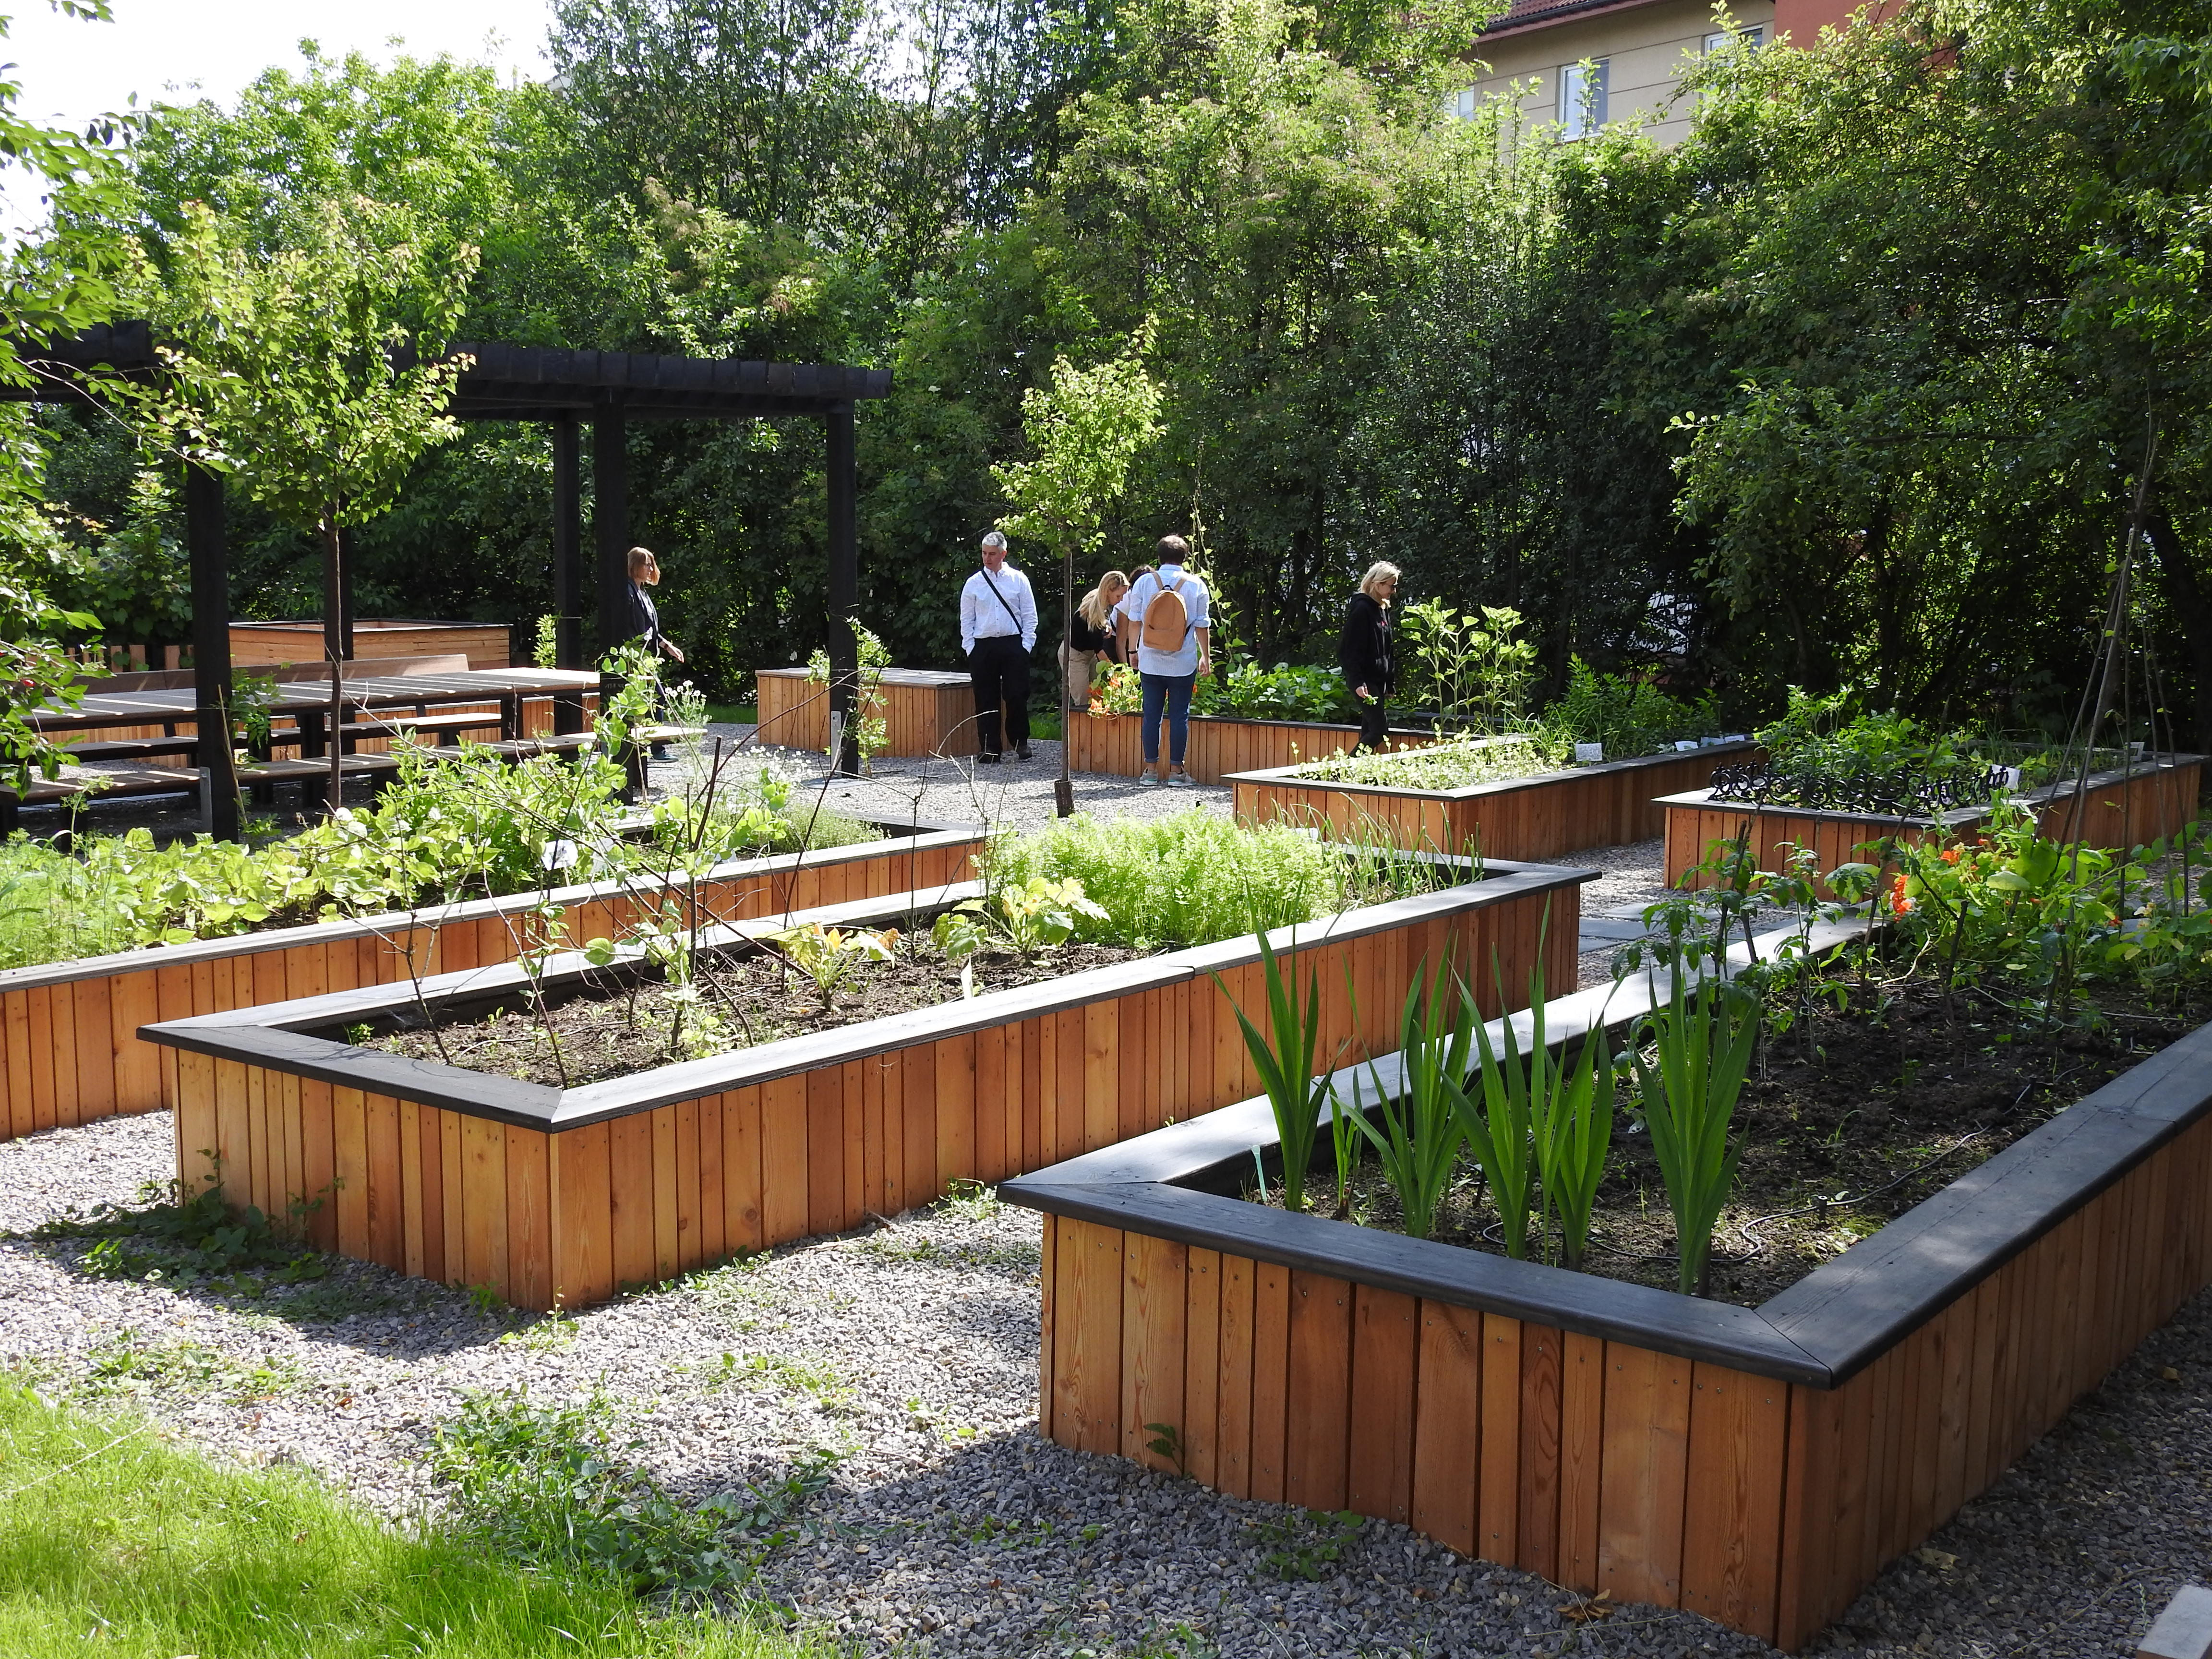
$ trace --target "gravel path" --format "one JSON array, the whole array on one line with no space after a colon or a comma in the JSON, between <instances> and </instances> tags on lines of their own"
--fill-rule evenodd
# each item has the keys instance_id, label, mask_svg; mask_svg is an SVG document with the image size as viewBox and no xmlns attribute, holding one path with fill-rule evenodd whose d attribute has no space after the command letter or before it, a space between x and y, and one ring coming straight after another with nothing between
<instances>
[{"instance_id":1,"label":"gravel path","mask_svg":"<svg viewBox=\"0 0 2212 1659\"><path fill-rule=\"evenodd\" d=\"M864 1235L809 1242L562 1320L479 1311L466 1297L351 1262L308 1285L240 1302L84 1275L71 1243L0 1242L0 1361L92 1402L125 1395L219 1455L307 1464L394 1516L435 1504L422 1462L429 1433L473 1392L521 1388L549 1402L605 1392L624 1426L647 1436L661 1477L692 1497L780 1477L812 1448L840 1455L835 1481L763 1574L764 1592L869 1655L1317 1656L1765 1655L1764 1647L1682 1613L1626 1608L1578 1630L1563 1617L1573 1598L1532 1577L1460 1559L1402 1528L1370 1522L1354 1528L1059 1449L1034 1434L1037 1218L989 1201L951 1201ZM1922 1553L1888 1572L1817 1645L1865 1654L2118 1656L2208 1552L2212 1297L2202 1298ZM171 1170L169 1121L155 1114L0 1144L0 1228L21 1232L70 1205L123 1199ZM1285 1581L1267 1566L1271 1554L1314 1572Z\"/></svg>"}]
</instances>

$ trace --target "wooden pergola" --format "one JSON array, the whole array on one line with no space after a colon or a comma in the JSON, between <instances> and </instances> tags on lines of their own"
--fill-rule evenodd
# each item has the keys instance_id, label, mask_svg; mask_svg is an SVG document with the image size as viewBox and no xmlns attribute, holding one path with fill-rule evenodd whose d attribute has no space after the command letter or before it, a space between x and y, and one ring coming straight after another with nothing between
<instances>
[{"instance_id":1,"label":"wooden pergola","mask_svg":"<svg viewBox=\"0 0 2212 1659\"><path fill-rule=\"evenodd\" d=\"M622 639L628 627L628 425L633 421L817 416L824 422L831 704L850 734L858 686L857 647L848 623L858 600L855 403L890 394L891 371L842 366L717 360L483 343L454 343L450 352L474 360L459 378L450 411L463 420L544 421L550 427L553 464L554 577L558 668L584 669L585 582L580 431L587 421L592 434L592 593L602 646ZM185 507L192 594L196 717L202 732L227 731L230 697L229 600L223 481L219 474L196 465L187 469ZM137 321L100 327L24 354L35 384L0 389L0 396L20 401L98 403L102 378L152 379L161 369L148 324ZM227 744L202 744L218 836L234 840L238 831L237 790ZM325 593L326 648L343 660L352 655L345 594ZM581 730L581 697L560 705L556 729Z\"/></svg>"}]
</instances>

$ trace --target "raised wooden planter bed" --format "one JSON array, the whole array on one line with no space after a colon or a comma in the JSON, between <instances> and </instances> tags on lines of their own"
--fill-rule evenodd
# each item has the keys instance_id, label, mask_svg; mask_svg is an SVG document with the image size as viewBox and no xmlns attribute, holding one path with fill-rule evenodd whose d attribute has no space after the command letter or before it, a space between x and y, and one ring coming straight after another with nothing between
<instances>
[{"instance_id":1,"label":"raised wooden planter bed","mask_svg":"<svg viewBox=\"0 0 2212 1659\"><path fill-rule=\"evenodd\" d=\"M1267 1208L1226 1196L1275 1133L1262 1099L1005 1184L1001 1197L1045 1212L1041 1427L1060 1444L1165 1467L1147 1424L1176 1425L1190 1475L1225 1492L1401 1521L1461 1552L1538 1573L1577 1591L1688 1609L1794 1651L1840 1613L1886 1564L1929 1537L2212 1276L2212 1026L2205 1027L2098 1091L1755 1310ZM1555 1022L1587 1026L1598 992L1553 1006Z\"/></svg>"},{"instance_id":2,"label":"raised wooden planter bed","mask_svg":"<svg viewBox=\"0 0 2212 1659\"><path fill-rule=\"evenodd\" d=\"M541 896L528 894L426 909L408 917L388 915L260 932L0 972L0 1139L163 1106L158 1051L136 1036L146 1023L278 1003L324 992L405 979L410 945L424 972L509 962L516 952L517 921ZM711 915L730 917L767 915L963 879L985 841L980 826L925 826L910 835L892 825L890 842L732 861L708 872L701 899ZM609 933L642 894L660 895L658 883L572 886L554 893L576 939Z\"/></svg>"},{"instance_id":3,"label":"raised wooden planter bed","mask_svg":"<svg viewBox=\"0 0 2212 1659\"><path fill-rule=\"evenodd\" d=\"M1194 715L1191 719L1185 766L1194 782L1218 785L1233 774L1263 768L1282 768L1312 760L1349 753L1358 743L1357 726ZM1093 715L1076 712L1066 722L1071 770L1134 777L1143 769L1141 719L1138 714ZM1393 729L1389 745L1398 749L1425 747L1435 740L1431 732Z\"/></svg>"},{"instance_id":4,"label":"raised wooden planter bed","mask_svg":"<svg viewBox=\"0 0 2212 1659\"><path fill-rule=\"evenodd\" d=\"M1882 842L1949 841L1973 836L1987 816L1984 809L1966 807L1921 820L1716 800L1703 788L1662 798L1653 804L1664 813L1664 868L1671 885L1704 860L1713 842L1733 840L1750 827L1753 851L1771 869L1786 843L1814 848L1818 870L1824 872L1865 856L1859 849ZM2134 772L2095 774L2078 811L2071 786L2048 786L2019 798L2036 812L2043 836L2100 848L2124 849L2172 836L2196 817L2201 782L2202 757L2181 755Z\"/></svg>"},{"instance_id":5,"label":"raised wooden planter bed","mask_svg":"<svg viewBox=\"0 0 2212 1659\"><path fill-rule=\"evenodd\" d=\"M979 752L971 681L966 673L893 668L884 671L875 704L886 722L886 746L881 752L892 757L972 756ZM758 742L788 748L826 751L829 740L829 687L809 680L805 669L766 669L757 672Z\"/></svg>"},{"instance_id":6,"label":"raised wooden planter bed","mask_svg":"<svg viewBox=\"0 0 2212 1659\"><path fill-rule=\"evenodd\" d=\"M1754 744L1739 742L1709 745L1694 750L1607 762L1568 770L1439 791L1322 781L1301 776L1298 766L1231 774L1224 780L1233 787L1236 816L1248 824L1279 820L1321 828L1328 835L1371 836L1401 846L1519 859L1553 859L1591 848L1623 845L1660 835L1662 814L1652 797L1707 785L1716 766L1741 760L1757 750Z\"/></svg>"},{"instance_id":7,"label":"raised wooden planter bed","mask_svg":"<svg viewBox=\"0 0 2212 1659\"><path fill-rule=\"evenodd\" d=\"M412 990L384 987L148 1026L146 1038L167 1048L163 1088L176 1107L179 1175L196 1188L220 1164L228 1192L278 1214L294 1195L333 1194L308 1223L314 1244L445 1282L488 1285L522 1307L577 1306L747 1250L845 1228L937 1198L956 1177L996 1180L1243 1099L1255 1085L1228 998L1256 1010L1265 1000L1257 945L1244 939L1170 953L565 1091L404 1059L334 1042L349 1026L416 1006ZM1328 1009L1328 1042L1386 1042L1419 963L1449 948L1474 965L1494 1005L1500 983L1522 999L1532 970L1560 985L1571 976L1580 884L1595 872L1491 864L1483 880L1278 932L1274 944L1317 970ZM912 926L976 890L971 885L824 908L807 914L828 925ZM424 996L476 1004L514 991L521 971L509 965L428 981ZM787 923L735 923L730 939ZM556 965L555 988L581 969ZM1346 976L1359 988L1355 1030Z\"/></svg>"}]
</instances>

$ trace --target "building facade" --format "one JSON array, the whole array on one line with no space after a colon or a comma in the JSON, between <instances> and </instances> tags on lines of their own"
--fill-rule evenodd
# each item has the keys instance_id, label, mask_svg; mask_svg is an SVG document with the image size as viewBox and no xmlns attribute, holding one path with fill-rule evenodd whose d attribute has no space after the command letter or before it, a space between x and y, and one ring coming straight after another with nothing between
<instances>
[{"instance_id":1,"label":"building facade","mask_svg":"<svg viewBox=\"0 0 2212 1659\"><path fill-rule=\"evenodd\" d=\"M1476 49L1486 73L1460 95L1459 113L1471 118L1487 99L1518 89L1522 119L1526 125L1557 124L1563 137L1572 139L1608 122L1638 122L1662 143L1674 143L1687 135L1695 116L1691 100L1680 94L1678 71L1684 63L1725 45L1732 33L1755 47L1779 42L1806 49L1816 44L1822 27L1843 27L1853 13L1850 0L1735 0L1726 28L1716 21L1710 0L1513 0L1510 9L1486 27Z\"/></svg>"}]
</instances>

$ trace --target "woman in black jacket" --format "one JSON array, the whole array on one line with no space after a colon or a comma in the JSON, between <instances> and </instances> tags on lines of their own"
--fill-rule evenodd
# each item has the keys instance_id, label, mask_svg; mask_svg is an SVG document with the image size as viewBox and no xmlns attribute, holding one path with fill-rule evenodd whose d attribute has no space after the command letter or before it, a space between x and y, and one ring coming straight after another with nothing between
<instances>
[{"instance_id":1,"label":"woman in black jacket","mask_svg":"<svg viewBox=\"0 0 2212 1659\"><path fill-rule=\"evenodd\" d=\"M1401 573L1397 566L1379 561L1370 568L1349 604L1340 641L1340 667L1360 711L1360 747L1381 749L1387 738L1386 698L1394 684L1395 666L1390 635L1389 611Z\"/></svg>"}]
</instances>

